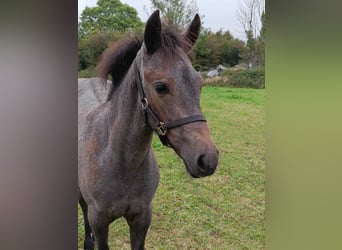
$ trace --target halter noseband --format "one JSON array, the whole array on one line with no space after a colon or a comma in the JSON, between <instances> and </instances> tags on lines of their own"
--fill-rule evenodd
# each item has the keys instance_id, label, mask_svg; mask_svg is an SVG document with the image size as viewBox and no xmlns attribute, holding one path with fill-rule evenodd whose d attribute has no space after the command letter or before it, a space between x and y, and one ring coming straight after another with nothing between
<instances>
[{"instance_id":1,"label":"halter noseband","mask_svg":"<svg viewBox=\"0 0 342 250\"><path fill-rule=\"evenodd\" d=\"M146 94L143 87L139 69L136 60L134 62L134 69L136 77L136 81L140 94L142 97L141 101L143 109L146 111L146 123L149 124L147 117L147 114L151 116L156 122L157 120L157 125L154 129L153 127L149 125L157 134L159 138L163 145L170 147L171 145L166 135L168 130L186 124L194 122L202 121L206 122L205 116L201 115L196 115L178 119L173 121L165 122L161 121L158 116L149 104Z\"/></svg>"}]
</instances>

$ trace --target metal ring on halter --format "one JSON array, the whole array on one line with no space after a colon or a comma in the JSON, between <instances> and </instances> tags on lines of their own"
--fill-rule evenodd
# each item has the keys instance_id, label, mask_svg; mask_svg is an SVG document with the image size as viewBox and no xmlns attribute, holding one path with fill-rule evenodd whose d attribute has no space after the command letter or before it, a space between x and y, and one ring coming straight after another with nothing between
<instances>
[{"instance_id":1,"label":"metal ring on halter","mask_svg":"<svg viewBox=\"0 0 342 250\"><path fill-rule=\"evenodd\" d=\"M143 109L146 109L147 108L149 104L147 98L146 97L141 100Z\"/></svg>"},{"instance_id":2,"label":"metal ring on halter","mask_svg":"<svg viewBox=\"0 0 342 250\"><path fill-rule=\"evenodd\" d=\"M167 129L163 126L166 124L160 121L159 124L159 126L157 128L157 133L161 136L165 136L167 131Z\"/></svg>"}]
</instances>

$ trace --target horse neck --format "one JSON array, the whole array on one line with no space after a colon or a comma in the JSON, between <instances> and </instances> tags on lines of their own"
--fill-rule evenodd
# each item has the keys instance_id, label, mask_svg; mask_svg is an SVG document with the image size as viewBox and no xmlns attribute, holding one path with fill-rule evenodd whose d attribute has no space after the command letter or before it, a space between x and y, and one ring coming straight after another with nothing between
<instances>
[{"instance_id":1,"label":"horse neck","mask_svg":"<svg viewBox=\"0 0 342 250\"><path fill-rule=\"evenodd\" d=\"M111 99L109 107L110 119L112 123L109 133L109 146L111 151L113 151L126 162L126 165L130 165L130 162L134 162L134 165L140 165L150 151L151 147L153 132L150 128L146 126L145 117L141 104L140 97L136 83L133 66L129 70L125 78L113 95ZM111 111L116 110L116 113Z\"/></svg>"}]
</instances>

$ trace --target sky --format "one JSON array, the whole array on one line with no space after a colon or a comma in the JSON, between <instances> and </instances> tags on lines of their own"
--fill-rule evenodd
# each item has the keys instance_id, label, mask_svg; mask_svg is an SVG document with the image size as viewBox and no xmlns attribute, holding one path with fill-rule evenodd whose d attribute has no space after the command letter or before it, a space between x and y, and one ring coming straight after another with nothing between
<instances>
[{"instance_id":1,"label":"sky","mask_svg":"<svg viewBox=\"0 0 342 250\"><path fill-rule=\"evenodd\" d=\"M196 1L200 16L204 15L203 22L203 26L210 29L215 32L221 29L224 31L228 31L236 38L240 39L245 40L245 36L242 28L237 19L237 13L241 0L198 0ZM148 18L148 15L144 9L146 5L146 9L151 12L151 7L150 0L121 0L121 2L129 5L133 7L137 10L139 18L144 22L146 22ZM97 0L78 0L78 18L86 6L91 7L97 6L96 5Z\"/></svg>"}]
</instances>

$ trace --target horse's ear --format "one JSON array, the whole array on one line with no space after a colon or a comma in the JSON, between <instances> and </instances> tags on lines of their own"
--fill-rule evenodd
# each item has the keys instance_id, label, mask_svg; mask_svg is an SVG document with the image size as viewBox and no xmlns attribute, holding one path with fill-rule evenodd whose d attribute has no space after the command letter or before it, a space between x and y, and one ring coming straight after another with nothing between
<instances>
[{"instance_id":1,"label":"horse's ear","mask_svg":"<svg viewBox=\"0 0 342 250\"><path fill-rule=\"evenodd\" d=\"M201 28L201 22L200 18L198 14L196 14L194 18L190 24L187 29L183 34L184 37L186 41L185 51L188 53L192 48L196 41L199 36Z\"/></svg>"},{"instance_id":2,"label":"horse's ear","mask_svg":"<svg viewBox=\"0 0 342 250\"><path fill-rule=\"evenodd\" d=\"M153 13L149 18L146 24L144 35L144 41L148 54L153 54L158 47L159 47L161 39L161 23L159 14L159 10L157 10L153 12Z\"/></svg>"}]
</instances>

